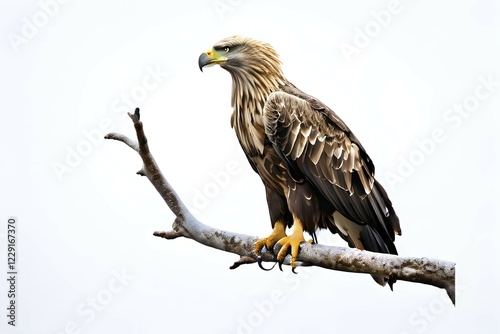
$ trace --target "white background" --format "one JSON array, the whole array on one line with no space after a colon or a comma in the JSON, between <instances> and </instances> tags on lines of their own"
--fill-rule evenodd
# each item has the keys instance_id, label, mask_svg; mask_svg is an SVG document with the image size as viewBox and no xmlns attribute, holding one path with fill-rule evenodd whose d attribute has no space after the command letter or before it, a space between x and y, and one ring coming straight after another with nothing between
<instances>
[{"instance_id":1,"label":"white background","mask_svg":"<svg viewBox=\"0 0 500 334\"><path fill-rule=\"evenodd\" d=\"M375 332L394 333L499 332L498 177L500 85L499 4L494 1L388 1L340 2L236 0L179 1L167 4L154 1L40 1L2 1L0 13L1 84L0 179L0 269L0 333L352 333ZM360 139L377 166L377 178L386 186L401 221L403 235L395 241L401 255L437 258L457 262L457 307L453 307L441 289L398 281L394 292L376 285L369 276L304 268L295 277L287 269L264 272L254 265L228 270L238 256L206 248L190 240L167 241L151 236L154 230L169 230L173 216L147 179L134 175L141 165L138 156L123 144L101 140L103 129L134 135L133 126L123 114L139 105L152 151L170 182L203 223L229 230L263 237L271 231L262 183L248 165L230 126L230 75L216 67L199 72L197 57L221 38L239 33L270 42L281 55L286 76L299 88L321 99L339 114ZM18 291L17 327L7 326L6 233L9 215L18 218ZM345 246L344 242L321 232L320 242ZM343 52L347 44L357 48L353 54ZM439 132L439 142L428 142ZM464 117L453 112L462 107ZM484 80L495 83L484 87Z\"/></svg>"}]
</instances>

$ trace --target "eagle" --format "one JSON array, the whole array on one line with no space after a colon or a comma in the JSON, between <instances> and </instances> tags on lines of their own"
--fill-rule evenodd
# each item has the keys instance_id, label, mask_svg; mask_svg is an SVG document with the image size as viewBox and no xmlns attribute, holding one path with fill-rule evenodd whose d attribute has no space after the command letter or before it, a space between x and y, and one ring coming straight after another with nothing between
<instances>
[{"instance_id":1,"label":"eagle","mask_svg":"<svg viewBox=\"0 0 500 334\"><path fill-rule=\"evenodd\" d=\"M396 254L395 234L401 235L399 219L385 190L375 178L375 165L356 136L335 112L316 98L303 92L285 78L278 54L270 44L244 36L232 36L219 41L209 50L201 54L198 61L200 70L209 66L218 65L230 73L232 80L231 105L233 109L231 125L252 168L261 178L265 189L272 229L269 236L258 240L255 245L255 251L258 256L265 247L271 251L276 243L282 245L276 257L280 266L287 254L291 253L291 267L295 268L301 242L305 241L304 232L308 232L317 243L316 230L327 229L332 233L338 233L351 247L374 252ZM391 289L395 280L389 277L372 276L382 286L389 282ZM291 232L287 236L287 227Z\"/></svg>"}]
</instances>

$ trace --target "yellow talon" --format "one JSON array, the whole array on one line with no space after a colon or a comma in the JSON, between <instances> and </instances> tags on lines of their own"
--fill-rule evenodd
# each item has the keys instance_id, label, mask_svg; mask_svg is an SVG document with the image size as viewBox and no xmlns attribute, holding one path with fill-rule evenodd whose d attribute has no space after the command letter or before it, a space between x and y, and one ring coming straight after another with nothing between
<instances>
[{"instance_id":1,"label":"yellow talon","mask_svg":"<svg viewBox=\"0 0 500 334\"><path fill-rule=\"evenodd\" d=\"M255 252L257 255L260 254L265 245L268 250L272 251L274 245L280 240L286 237L285 229L286 227L285 223L281 221L277 221L274 226L273 230L269 236L258 240L255 245Z\"/></svg>"},{"instance_id":2,"label":"yellow talon","mask_svg":"<svg viewBox=\"0 0 500 334\"><path fill-rule=\"evenodd\" d=\"M282 247L277 256L278 263L282 263L284 260L290 247L291 247L291 264L292 268L296 268L295 263L299 252L300 244L305 241L303 234L303 228L302 224L299 219L294 219L293 232L290 236L287 236L279 240L278 242Z\"/></svg>"}]
</instances>

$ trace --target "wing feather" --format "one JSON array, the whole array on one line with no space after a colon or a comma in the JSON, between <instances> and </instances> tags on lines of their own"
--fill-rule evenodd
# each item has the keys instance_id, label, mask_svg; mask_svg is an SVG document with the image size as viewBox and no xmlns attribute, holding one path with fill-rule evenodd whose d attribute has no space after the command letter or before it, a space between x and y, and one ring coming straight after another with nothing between
<instances>
[{"instance_id":1,"label":"wing feather","mask_svg":"<svg viewBox=\"0 0 500 334\"><path fill-rule=\"evenodd\" d=\"M277 150L281 150L284 155L307 179L324 197L331 205L343 215L357 224L372 226L391 246L396 251L392 243L395 232L400 233L399 222L383 188L374 179L374 165L362 146L349 129L334 112L317 100L303 93L291 85L282 91L270 94L264 109L264 122L266 134Z\"/></svg>"},{"instance_id":2,"label":"wing feather","mask_svg":"<svg viewBox=\"0 0 500 334\"><path fill-rule=\"evenodd\" d=\"M286 156L290 155L292 151L294 148L299 131L300 124L298 122L296 123L290 123L289 128L290 126L290 131L289 131L285 147L283 148L283 152ZM284 127L288 127L285 124ZM285 122L284 122L280 124L287 123Z\"/></svg>"},{"instance_id":3,"label":"wing feather","mask_svg":"<svg viewBox=\"0 0 500 334\"><path fill-rule=\"evenodd\" d=\"M322 155L324 150L325 142L323 141L317 140L313 140L315 141L310 142L311 148L309 153L309 157L311 161L314 165L318 165L317 164Z\"/></svg>"}]
</instances>

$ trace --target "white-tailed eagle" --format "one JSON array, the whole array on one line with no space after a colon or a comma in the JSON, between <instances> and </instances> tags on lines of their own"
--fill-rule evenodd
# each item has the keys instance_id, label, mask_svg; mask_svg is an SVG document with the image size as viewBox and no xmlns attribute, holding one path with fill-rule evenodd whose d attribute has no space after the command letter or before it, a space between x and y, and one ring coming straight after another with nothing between
<instances>
[{"instance_id":1,"label":"white-tailed eagle","mask_svg":"<svg viewBox=\"0 0 500 334\"><path fill-rule=\"evenodd\" d=\"M283 245L276 258L281 263L289 250L292 256L291 264L294 268L301 241L305 241L303 231L309 232L315 240L315 233L318 228L328 229L333 233L338 233L350 246L375 252L397 254L394 242L395 234L401 234L399 220L385 190L375 178L374 164L357 138L334 111L317 99L299 90L285 78L277 52L268 44L248 37L234 36L222 40L214 45L212 49L201 54L199 58L199 68L217 64L230 73L232 78L232 94L231 103L234 110L231 119L232 126L252 168L260 175L265 187L273 232L256 243L255 250L258 255L264 246L271 250L276 242ZM392 289L393 278L373 276L381 286L388 282ZM286 235L286 227L292 228L292 234Z\"/></svg>"}]
</instances>

